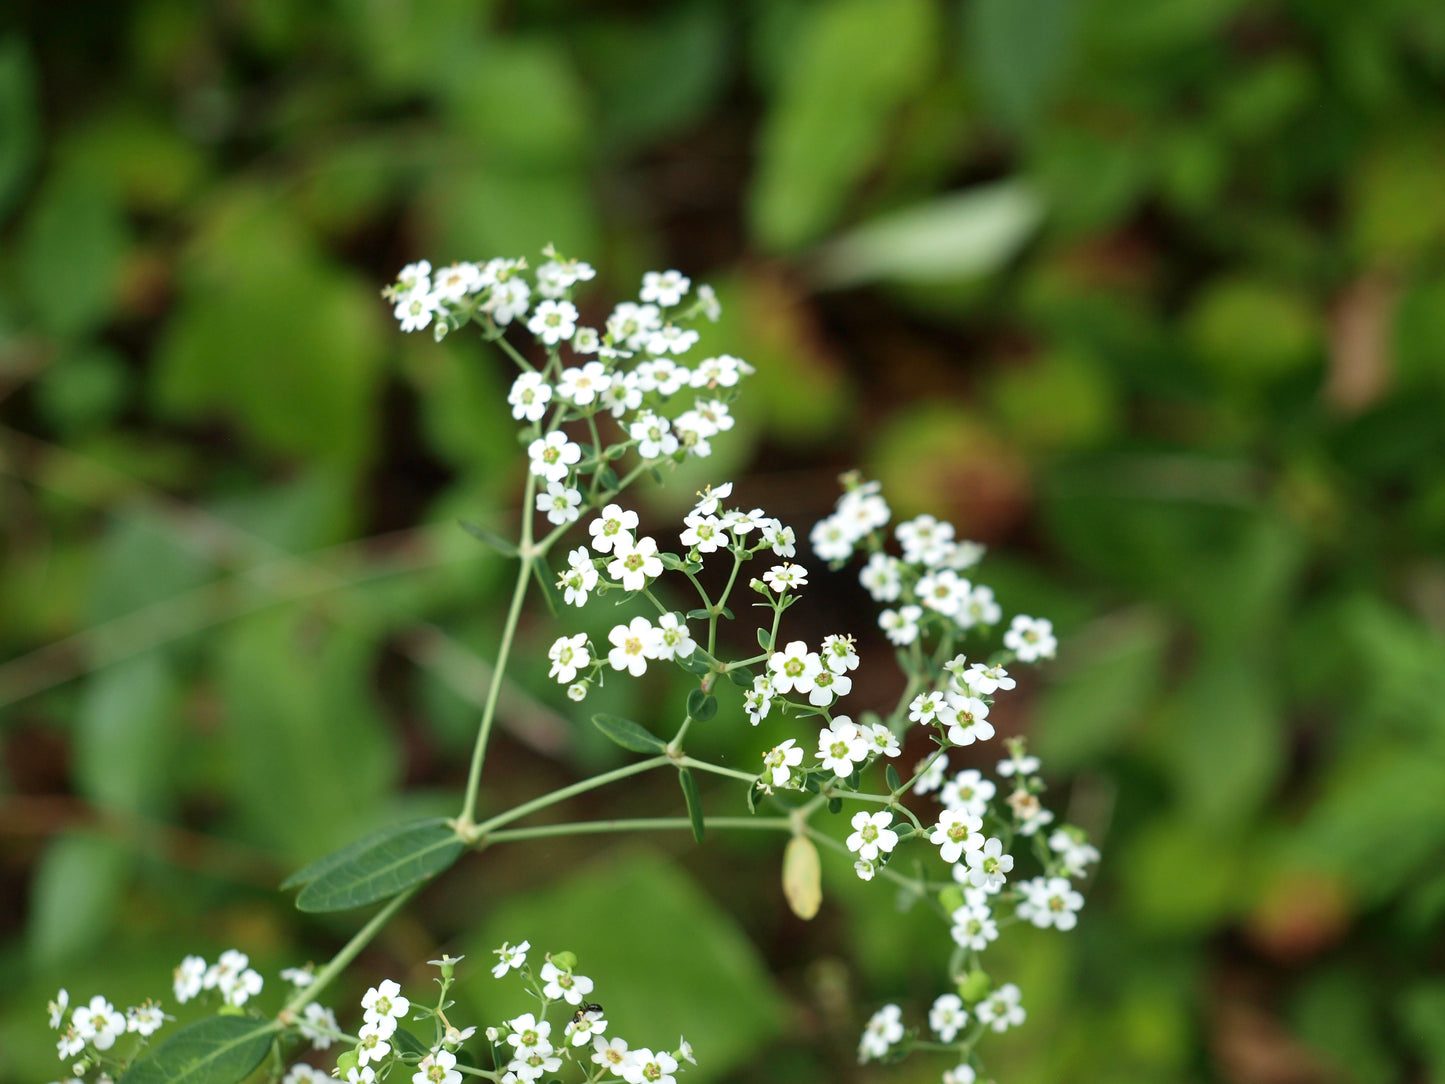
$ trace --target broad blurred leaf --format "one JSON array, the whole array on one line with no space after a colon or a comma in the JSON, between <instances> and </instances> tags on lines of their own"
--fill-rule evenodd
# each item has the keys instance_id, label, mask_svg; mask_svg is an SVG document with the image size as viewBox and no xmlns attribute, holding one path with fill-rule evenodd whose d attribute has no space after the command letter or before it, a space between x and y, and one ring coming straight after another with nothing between
<instances>
[{"instance_id":1,"label":"broad blurred leaf","mask_svg":"<svg viewBox=\"0 0 1445 1084\"><path fill-rule=\"evenodd\" d=\"M26 221L22 243L25 270L21 281L42 327L58 335L77 335L103 323L114 302L120 269L129 239L115 189L105 179L73 167L50 173Z\"/></svg>"},{"instance_id":2,"label":"broad blurred leaf","mask_svg":"<svg viewBox=\"0 0 1445 1084\"><path fill-rule=\"evenodd\" d=\"M1353 233L1356 246L1363 257L1406 264L1445 239L1445 208L1438 196L1445 186L1445 148L1439 128L1417 137L1399 136L1380 147L1367 159L1355 179L1353 198Z\"/></svg>"},{"instance_id":3,"label":"broad blurred leaf","mask_svg":"<svg viewBox=\"0 0 1445 1084\"><path fill-rule=\"evenodd\" d=\"M112 838L86 833L60 835L47 848L36 869L30 888L28 946L35 966L48 969L72 961L101 945L113 928L120 911L121 896L134 861L127 847Z\"/></svg>"},{"instance_id":4,"label":"broad blurred leaf","mask_svg":"<svg viewBox=\"0 0 1445 1084\"><path fill-rule=\"evenodd\" d=\"M488 40L475 62L447 69L446 99L456 127L488 152L490 158L508 168L548 167L572 161L584 147L588 121L585 97L567 51L560 42L544 37L513 37ZM471 258L482 259L503 253L478 253Z\"/></svg>"},{"instance_id":5,"label":"broad blurred leaf","mask_svg":"<svg viewBox=\"0 0 1445 1084\"><path fill-rule=\"evenodd\" d=\"M1418 984L1404 992L1399 999L1399 1016L1405 1029L1431 1069L1432 1075L1437 1078L1445 1074L1445 983L1438 980Z\"/></svg>"},{"instance_id":6,"label":"broad blurred leaf","mask_svg":"<svg viewBox=\"0 0 1445 1084\"><path fill-rule=\"evenodd\" d=\"M578 970L595 980L594 999L605 1005L611 1033L625 1035L633 1045L670 1050L677 1034L685 1034L697 1052L699 1066L688 1070L698 1080L720 1080L749 1062L769 1040L785 1031L786 1003L755 948L740 932L733 918L693 885L675 863L644 854L614 852L538 892L514 894L482 910L482 923L471 940L468 954L480 959L504 940L530 939L539 951L574 951L579 957ZM470 983L458 993L473 998L480 1019L501 1019L515 1011L515 988L505 983Z\"/></svg>"},{"instance_id":7,"label":"broad blurred leaf","mask_svg":"<svg viewBox=\"0 0 1445 1084\"><path fill-rule=\"evenodd\" d=\"M18 197L34 166L39 148L40 120L35 66L25 39L13 35L0 42L0 218L6 215Z\"/></svg>"},{"instance_id":8,"label":"broad blurred leaf","mask_svg":"<svg viewBox=\"0 0 1445 1084\"><path fill-rule=\"evenodd\" d=\"M1185 326L1192 346L1201 359L1228 380L1246 385L1262 384L1317 360L1321 331L1319 320L1306 299L1290 288L1247 278L1226 278L1210 283L1197 298Z\"/></svg>"},{"instance_id":9,"label":"broad blurred leaf","mask_svg":"<svg viewBox=\"0 0 1445 1084\"><path fill-rule=\"evenodd\" d=\"M126 615L191 590L210 579L212 572L208 562L185 543L165 521L149 513L129 510L111 527L100 546L90 596L90 619L99 622Z\"/></svg>"},{"instance_id":10,"label":"broad blurred leaf","mask_svg":"<svg viewBox=\"0 0 1445 1084\"><path fill-rule=\"evenodd\" d=\"M1239 842L1222 833L1196 826L1186 820L1153 817L1113 860L1125 888L1124 903L1145 930L1181 936L1210 929L1236 908L1248 890L1249 856Z\"/></svg>"},{"instance_id":11,"label":"broad blurred leaf","mask_svg":"<svg viewBox=\"0 0 1445 1084\"><path fill-rule=\"evenodd\" d=\"M438 170L431 174L419 200L430 250L460 259L483 260L496 256L524 256L536 263L544 246L552 242L565 254L587 259L601 250L601 227L585 175L573 168L511 168L502 162L482 168Z\"/></svg>"},{"instance_id":12,"label":"broad blurred leaf","mask_svg":"<svg viewBox=\"0 0 1445 1084\"><path fill-rule=\"evenodd\" d=\"M121 1078L121 1084L239 1084L259 1065L271 1048L278 1026L274 1020L259 1020L242 1016L215 1016L195 1022L161 1042L156 1050L135 1063Z\"/></svg>"},{"instance_id":13,"label":"broad blurred leaf","mask_svg":"<svg viewBox=\"0 0 1445 1084\"><path fill-rule=\"evenodd\" d=\"M1079 23L1079 6L1069 0L974 0L964 6L968 33L969 67L996 115L1010 125L1023 128L1034 122L1067 71Z\"/></svg>"},{"instance_id":14,"label":"broad blurred leaf","mask_svg":"<svg viewBox=\"0 0 1445 1084\"><path fill-rule=\"evenodd\" d=\"M295 875L311 877L296 900L297 909L308 912L329 912L349 910L387 899L408 888L433 878L453 864L466 847L443 818L434 818L375 835L355 846L320 861Z\"/></svg>"},{"instance_id":15,"label":"broad blurred leaf","mask_svg":"<svg viewBox=\"0 0 1445 1084\"><path fill-rule=\"evenodd\" d=\"M1345 1068L1357 1080L1382 1080L1391 1077L1390 1057L1385 1046L1376 1014L1360 1011L1362 997L1368 996L1369 976L1360 969L1335 966L1308 977L1294 999L1291 1016L1299 1037Z\"/></svg>"},{"instance_id":16,"label":"broad blurred leaf","mask_svg":"<svg viewBox=\"0 0 1445 1084\"><path fill-rule=\"evenodd\" d=\"M932 71L938 46L937 7L928 0L824 0L809 11L778 95L764 123L749 210L753 232L765 249L789 250L816 238L837 220L853 190L880 153L881 137L897 109L919 90Z\"/></svg>"},{"instance_id":17,"label":"broad blurred leaf","mask_svg":"<svg viewBox=\"0 0 1445 1084\"><path fill-rule=\"evenodd\" d=\"M1043 214L1042 204L1030 188L1018 181L1008 181L944 197L891 214L856 228L827 243L817 255L817 278L828 287L847 287L878 280L922 282L966 278L996 271L1015 255L1035 230Z\"/></svg>"},{"instance_id":18,"label":"broad blurred leaf","mask_svg":"<svg viewBox=\"0 0 1445 1084\"><path fill-rule=\"evenodd\" d=\"M1122 421L1118 390L1102 363L1089 354L1074 350L1062 350L1016 365L1000 368L992 389L992 401L1012 433L1033 449L1049 451L1095 446L1115 435Z\"/></svg>"},{"instance_id":19,"label":"broad blurred leaf","mask_svg":"<svg viewBox=\"0 0 1445 1084\"><path fill-rule=\"evenodd\" d=\"M79 710L74 746L76 784L81 793L101 807L127 813L151 813L165 808L170 799L170 756L175 739L175 705L177 697L176 682L163 654L153 651L105 668L89 678Z\"/></svg>"},{"instance_id":20,"label":"broad blurred leaf","mask_svg":"<svg viewBox=\"0 0 1445 1084\"><path fill-rule=\"evenodd\" d=\"M215 208L195 248L183 302L167 327L152 385L158 405L171 416L192 419L221 415L241 427L261 448L278 453L305 456L353 467L369 452L374 432L373 408L387 334L386 306L374 289L323 260L309 245L295 222L278 212L262 192L251 190Z\"/></svg>"},{"instance_id":21,"label":"broad blurred leaf","mask_svg":"<svg viewBox=\"0 0 1445 1084\"><path fill-rule=\"evenodd\" d=\"M65 353L46 368L37 381L35 391L39 407L47 422L67 437L71 438L113 422L126 403L133 380L123 357L113 349L99 344Z\"/></svg>"}]
</instances>

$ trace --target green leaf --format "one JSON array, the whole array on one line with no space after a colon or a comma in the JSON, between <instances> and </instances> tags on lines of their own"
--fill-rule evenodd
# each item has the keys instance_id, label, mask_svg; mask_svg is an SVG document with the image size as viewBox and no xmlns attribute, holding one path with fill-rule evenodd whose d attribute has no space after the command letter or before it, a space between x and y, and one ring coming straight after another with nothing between
<instances>
[{"instance_id":1,"label":"green leaf","mask_svg":"<svg viewBox=\"0 0 1445 1084\"><path fill-rule=\"evenodd\" d=\"M552 616L557 616L561 609L562 605L551 571L544 558L536 557L530 563L532 572Z\"/></svg>"},{"instance_id":2,"label":"green leaf","mask_svg":"<svg viewBox=\"0 0 1445 1084\"><path fill-rule=\"evenodd\" d=\"M464 519L458 521L461 527L470 535L507 557L515 557L518 553L516 546L492 530L478 523Z\"/></svg>"},{"instance_id":3,"label":"green leaf","mask_svg":"<svg viewBox=\"0 0 1445 1084\"><path fill-rule=\"evenodd\" d=\"M308 912L328 912L348 910L389 898L405 889L429 879L451 866L464 850L464 843L443 818L432 818L371 837L364 844L337 857L302 890L297 900L297 909Z\"/></svg>"},{"instance_id":4,"label":"green leaf","mask_svg":"<svg viewBox=\"0 0 1445 1084\"><path fill-rule=\"evenodd\" d=\"M636 722L612 714L600 713L592 717L593 724L616 744L630 751L640 753L660 753L666 750L667 744Z\"/></svg>"},{"instance_id":5,"label":"green leaf","mask_svg":"<svg viewBox=\"0 0 1445 1084\"><path fill-rule=\"evenodd\" d=\"M120 912L121 895L135 861L130 851L114 839L87 833L64 834L52 842L37 865L30 887L30 918L27 941L34 966L44 970L72 962L105 943Z\"/></svg>"},{"instance_id":6,"label":"green leaf","mask_svg":"<svg viewBox=\"0 0 1445 1084\"><path fill-rule=\"evenodd\" d=\"M994 114L1016 128L1026 128L1035 120L1060 83L1072 51L1079 22L1079 6L1071 0L976 0L965 7L972 56L968 68L976 77Z\"/></svg>"},{"instance_id":7,"label":"green leaf","mask_svg":"<svg viewBox=\"0 0 1445 1084\"><path fill-rule=\"evenodd\" d=\"M770 630L759 627L756 631L757 641L761 649L768 652L773 650L773 638Z\"/></svg>"},{"instance_id":8,"label":"green leaf","mask_svg":"<svg viewBox=\"0 0 1445 1084\"><path fill-rule=\"evenodd\" d=\"M19 194L35 163L40 144L40 114L37 91L38 82L35 64L24 39L16 34L0 44L0 215L5 214Z\"/></svg>"},{"instance_id":9,"label":"green leaf","mask_svg":"<svg viewBox=\"0 0 1445 1084\"><path fill-rule=\"evenodd\" d=\"M899 108L928 82L939 50L938 6L928 0L831 0L813 5L802 19L778 92L763 125L749 210L753 233L765 248L775 251L793 249L820 236L835 222L859 182L885 151L887 131Z\"/></svg>"},{"instance_id":10,"label":"green leaf","mask_svg":"<svg viewBox=\"0 0 1445 1084\"><path fill-rule=\"evenodd\" d=\"M27 220L23 236L24 270L19 283L28 289L30 302L43 329L61 335L77 335L103 324L113 305L129 237L117 194L104 179L71 167L49 176Z\"/></svg>"},{"instance_id":11,"label":"green leaf","mask_svg":"<svg viewBox=\"0 0 1445 1084\"><path fill-rule=\"evenodd\" d=\"M679 768L679 780L685 799L694 837L700 844L704 838L704 830L705 826L701 800L694 775L689 767Z\"/></svg>"},{"instance_id":12,"label":"green leaf","mask_svg":"<svg viewBox=\"0 0 1445 1084\"><path fill-rule=\"evenodd\" d=\"M430 1052L430 1047L410 1032L402 1028L397 1028L388 1041L401 1056L423 1057Z\"/></svg>"},{"instance_id":13,"label":"green leaf","mask_svg":"<svg viewBox=\"0 0 1445 1084\"><path fill-rule=\"evenodd\" d=\"M693 652L689 656L675 660L678 666L687 672L696 675L702 675L707 673L712 669L712 665L707 659L703 658L700 652Z\"/></svg>"},{"instance_id":14,"label":"green leaf","mask_svg":"<svg viewBox=\"0 0 1445 1084\"><path fill-rule=\"evenodd\" d=\"M371 849L384 840L419 827L446 824L446 818L434 817L384 828L329 854L315 860L288 876L279 886L280 892L307 885L324 875L352 861L359 855Z\"/></svg>"},{"instance_id":15,"label":"green leaf","mask_svg":"<svg viewBox=\"0 0 1445 1084\"><path fill-rule=\"evenodd\" d=\"M709 610L701 608L689 610L686 616L690 620L706 620L712 616Z\"/></svg>"},{"instance_id":16,"label":"green leaf","mask_svg":"<svg viewBox=\"0 0 1445 1084\"><path fill-rule=\"evenodd\" d=\"M80 707L74 744L76 783L80 792L100 806L131 813L152 813L165 805L172 792L169 783L171 750L175 736L175 680L163 654L152 651L101 670L88 681Z\"/></svg>"},{"instance_id":17,"label":"green leaf","mask_svg":"<svg viewBox=\"0 0 1445 1084\"><path fill-rule=\"evenodd\" d=\"M699 688L692 690L689 694L687 704L687 714L696 722L706 722L716 715L718 708L716 697Z\"/></svg>"},{"instance_id":18,"label":"green leaf","mask_svg":"<svg viewBox=\"0 0 1445 1084\"><path fill-rule=\"evenodd\" d=\"M891 792L899 792L902 788L902 782L896 770L892 764L885 765L885 776L886 782Z\"/></svg>"},{"instance_id":19,"label":"green leaf","mask_svg":"<svg viewBox=\"0 0 1445 1084\"><path fill-rule=\"evenodd\" d=\"M743 688L751 688L755 679L753 672L747 667L743 667L739 666L727 671L728 678L736 685Z\"/></svg>"},{"instance_id":20,"label":"green leaf","mask_svg":"<svg viewBox=\"0 0 1445 1084\"><path fill-rule=\"evenodd\" d=\"M150 1055L137 1062L121 1077L120 1084L234 1084L245 1079L267 1055L278 1027L275 1021L225 1015L206 1018L189 1025L166 1040Z\"/></svg>"},{"instance_id":21,"label":"green leaf","mask_svg":"<svg viewBox=\"0 0 1445 1084\"><path fill-rule=\"evenodd\" d=\"M834 797L830 799L827 804L828 813L836 815L841 812L843 806L841 798Z\"/></svg>"},{"instance_id":22,"label":"green leaf","mask_svg":"<svg viewBox=\"0 0 1445 1084\"><path fill-rule=\"evenodd\" d=\"M932 200L926 203L887 214L830 241L816 256L815 277L823 287L842 288L877 281L920 283L964 280L993 272L1004 266L1033 234L1042 220L1044 204L1032 188L1018 181L1005 181Z\"/></svg>"}]
</instances>

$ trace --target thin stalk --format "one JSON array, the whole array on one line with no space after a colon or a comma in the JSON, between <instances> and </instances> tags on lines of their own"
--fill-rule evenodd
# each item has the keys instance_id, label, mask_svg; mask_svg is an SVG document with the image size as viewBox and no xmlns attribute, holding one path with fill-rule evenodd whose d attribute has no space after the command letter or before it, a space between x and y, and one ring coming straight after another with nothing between
<instances>
[{"instance_id":1,"label":"thin stalk","mask_svg":"<svg viewBox=\"0 0 1445 1084\"><path fill-rule=\"evenodd\" d=\"M471 761L463 810L458 819L458 830L464 834L473 823L485 754L505 671L535 559L532 549L533 535L533 507L537 476L528 471L523 498L519 569L496 660Z\"/></svg>"},{"instance_id":2,"label":"thin stalk","mask_svg":"<svg viewBox=\"0 0 1445 1084\"><path fill-rule=\"evenodd\" d=\"M717 765L704 761L700 761L690 757L684 756L675 761L681 767L688 767L745 781L753 784L758 778L757 773L750 773Z\"/></svg>"},{"instance_id":3,"label":"thin stalk","mask_svg":"<svg viewBox=\"0 0 1445 1084\"><path fill-rule=\"evenodd\" d=\"M692 821L685 817L666 818L641 818L569 823L502 830L489 834L488 839L492 842L502 842L561 836L641 831L692 830ZM791 830L792 820L787 817L708 817L706 823L708 828L728 829Z\"/></svg>"},{"instance_id":4,"label":"thin stalk","mask_svg":"<svg viewBox=\"0 0 1445 1084\"><path fill-rule=\"evenodd\" d=\"M386 924L415 894L421 886L417 885L404 890L394 897L366 923L316 975L310 985L294 994L286 1003L279 1016L285 1018L313 1000L360 952L380 931Z\"/></svg>"},{"instance_id":5,"label":"thin stalk","mask_svg":"<svg viewBox=\"0 0 1445 1084\"><path fill-rule=\"evenodd\" d=\"M495 816L475 827L465 838L474 843L487 837L495 829L574 796L624 778L644 772L672 762L667 756L658 755L570 785L531 800Z\"/></svg>"}]
</instances>

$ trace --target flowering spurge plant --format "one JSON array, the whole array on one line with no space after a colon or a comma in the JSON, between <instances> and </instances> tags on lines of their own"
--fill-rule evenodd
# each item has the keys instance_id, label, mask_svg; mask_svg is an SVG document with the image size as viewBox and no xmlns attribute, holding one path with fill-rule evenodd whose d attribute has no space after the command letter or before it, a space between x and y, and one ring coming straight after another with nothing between
<instances>
[{"instance_id":1,"label":"flowering spurge plant","mask_svg":"<svg viewBox=\"0 0 1445 1084\"><path fill-rule=\"evenodd\" d=\"M303 912L332 912L381 905L338 953L318 968L287 972L294 988L274 1014L258 1009L262 979L235 950L213 965L189 956L175 972L175 999L217 998L220 1011L177 1032L145 1055L111 1056L122 1018L102 999L62 1021L77 1053L62 1055L79 1079L124 1073L122 1084L235 1084L267 1060L278 1078L295 1043L347 1043L332 1072L358 1084L371 1084L404 1066L416 1084L457 1084L461 1074L530 1082L572 1061L587 1080L667 1081L691 1051L633 1050L605 1032L605 1018L569 954L554 954L525 982L543 1005L489 1031L492 1049L477 1053L444 1015L453 961L442 960L442 993L435 1008L417 1008L390 982L369 991L356 1034L344 1034L317 998L423 885L449 868L464 851L563 834L660 830L759 829L787 832L783 890L796 913L810 919L821 903L819 844L849 857L859 877L898 883L910 901L928 900L957 943L947 973L958 992L943 994L930 1017L936 1043L908 1030L896 1005L875 1014L859 1049L863 1058L899 1055L912 1048L947 1048L957 1059L946 1080L972 1079L978 1037L1022 1022L1021 997L1011 983L994 989L979 959L1001 928L1020 920L1067 930L1082 901L1070 885L1098 855L1074 829L1039 833L1053 818L1042 806L1038 762L1015 742L998 769L1001 786L968 769L949 777L948 750L991 740L993 697L1014 687L1006 667L1052 657L1056 644L1048 621L1015 616L995 653L972 663L959 651L967 637L990 637L1003 618L992 591L965 578L983 551L926 515L896 526L897 557L885 548L891 512L876 484L850 478L835 513L811 530L814 554L835 567L864 552L863 583L884 608L878 619L907 678L903 694L888 716L844 707L860 662L856 638L843 629L815 644L783 636L782 619L810 587L792 527L761 509L736 506L727 482L705 489L680 524L648 533L623 496L634 482L711 451L711 440L733 427L730 404L750 366L729 355L690 358L701 337L696 324L719 316L715 295L676 271L647 273L636 301L622 301L594 328L584 325L572 292L595 276L591 266L547 250L534 274L523 260L406 268L386 293L405 331L431 327L438 338L474 323L519 369L508 396L526 455L521 523L515 542L477 524L467 529L517 565L459 813L390 827L310 864L285 881ZM602 644L564 628L549 650L550 673L576 702L605 680L641 676L652 666L677 666L694 680L669 738L615 715L593 715L592 724L639 760L500 810L480 809L480 785L500 691L528 591L534 583L562 613L610 593L645 610L614 625ZM527 826L516 822L575 796L656 769L676 772L688 815ZM723 705L738 724L776 716L798 721L798 733L762 755L758 772L743 771L688 755L688 731L717 717ZM733 659L719 642L719 624L741 596L762 610L756 654ZM695 778L702 771L741 783L750 816L706 816ZM904 782L893 765L915 725L938 746ZM1014 844L1029 840L1041 875L1021 882L1014 870ZM904 800L937 791L944 807L935 822L923 820ZM901 872L889 863L904 845L938 854ZM526 964L525 944L499 949L498 977ZM435 1017L435 1040L426 1044L397 1022ZM698 605L675 607L662 577ZM318 1071L302 1062L286 1072L293 1083ZM583 541L563 541L586 517ZM546 1014L575 1005L570 1023ZM165 1019L157 1003L144 1021ZM845 817L841 832L822 818Z\"/></svg>"}]
</instances>

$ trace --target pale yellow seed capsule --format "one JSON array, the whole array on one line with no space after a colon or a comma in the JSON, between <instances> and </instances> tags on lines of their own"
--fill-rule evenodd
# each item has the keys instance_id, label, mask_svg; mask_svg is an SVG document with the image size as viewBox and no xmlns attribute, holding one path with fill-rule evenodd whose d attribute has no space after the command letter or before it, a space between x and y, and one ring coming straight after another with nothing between
<instances>
[{"instance_id":1,"label":"pale yellow seed capsule","mask_svg":"<svg viewBox=\"0 0 1445 1084\"><path fill-rule=\"evenodd\" d=\"M783 891L791 909L801 919L810 920L818 913L822 900L820 858L815 845L804 836L793 836L785 851L782 874Z\"/></svg>"}]
</instances>

